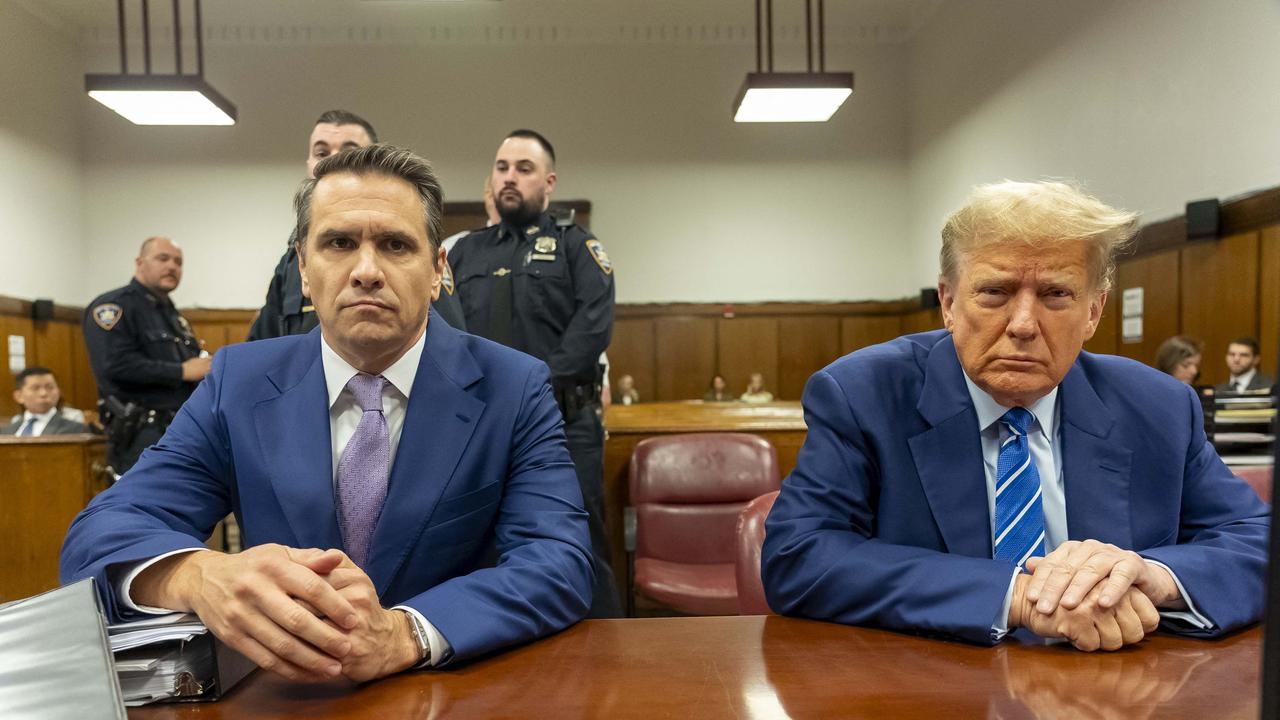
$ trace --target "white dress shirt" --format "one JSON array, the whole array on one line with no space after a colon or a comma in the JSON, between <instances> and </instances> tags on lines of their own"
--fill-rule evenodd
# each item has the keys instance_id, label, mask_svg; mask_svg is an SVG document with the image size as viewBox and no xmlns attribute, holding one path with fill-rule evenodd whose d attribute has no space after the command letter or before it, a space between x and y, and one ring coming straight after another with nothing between
<instances>
[{"instance_id":1,"label":"white dress shirt","mask_svg":"<svg viewBox=\"0 0 1280 720\"><path fill-rule=\"evenodd\" d=\"M1028 447L1041 482L1041 501L1045 527L1045 553L1050 553L1069 539L1061 446L1059 388L1055 387L1051 392L1026 408L1033 415L1033 423L1027 430ZM990 522L994 539L997 468L1000 446L1010 433L998 420L1011 408L1000 405L965 374L964 378L978 418L983 453L985 482ZM1211 628L1213 624L1196 610L1177 576L1163 563L1146 560L1169 571L1190 611L1161 611L1162 617L1183 622L1201 629ZM1007 620L1012 601L1014 584L1021 569L1015 569L1008 587L1003 608L993 627L994 638L1001 639L1008 631Z\"/></svg>"},{"instance_id":2,"label":"white dress shirt","mask_svg":"<svg viewBox=\"0 0 1280 720\"><path fill-rule=\"evenodd\" d=\"M328 344L321 335L321 358L329 404L333 481L336 494L337 469L342 452L354 434L363 413L347 384L359 371L344 360ZM381 375L388 381L383 388L383 412L387 422L393 468L407 409L408 401L425 343L425 334ZM200 549L184 549L165 554L139 564L124 576L118 585L117 595L125 608L145 614L167 614L172 610L138 605L132 601L130 590L133 580L150 565L172 555L188 552L198 552ZM430 666L434 666L447 658L451 650L450 644L429 621L416 610L407 606L396 606L392 609L403 610L416 617L426 632L431 652Z\"/></svg>"},{"instance_id":3,"label":"white dress shirt","mask_svg":"<svg viewBox=\"0 0 1280 720\"><path fill-rule=\"evenodd\" d=\"M58 414L59 410L55 407L42 414L37 415L27 411L23 412L16 434L20 435L28 422L33 418L36 419L30 436L34 437L41 436L47 426L54 416Z\"/></svg>"},{"instance_id":4,"label":"white dress shirt","mask_svg":"<svg viewBox=\"0 0 1280 720\"><path fill-rule=\"evenodd\" d=\"M1232 389L1242 392L1246 390L1256 374L1256 368L1252 368L1239 376L1232 376L1229 384Z\"/></svg>"}]
</instances>

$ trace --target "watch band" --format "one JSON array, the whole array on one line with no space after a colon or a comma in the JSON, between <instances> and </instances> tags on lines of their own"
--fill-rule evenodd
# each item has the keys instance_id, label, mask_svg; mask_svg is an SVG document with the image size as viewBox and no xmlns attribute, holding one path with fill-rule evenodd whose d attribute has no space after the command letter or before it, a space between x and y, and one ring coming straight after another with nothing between
<instances>
[{"instance_id":1,"label":"watch band","mask_svg":"<svg viewBox=\"0 0 1280 720\"><path fill-rule=\"evenodd\" d=\"M426 631L416 614L406 610L402 610L408 617L412 630L420 651L420 659L418 663L414 665L415 669L427 666L431 660L431 650Z\"/></svg>"}]
</instances>

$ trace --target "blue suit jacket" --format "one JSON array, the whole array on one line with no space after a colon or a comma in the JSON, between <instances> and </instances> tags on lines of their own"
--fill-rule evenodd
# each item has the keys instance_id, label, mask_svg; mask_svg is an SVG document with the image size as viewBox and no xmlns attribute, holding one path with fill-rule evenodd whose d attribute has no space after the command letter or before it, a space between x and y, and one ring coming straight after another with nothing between
<instances>
[{"instance_id":1,"label":"blue suit jacket","mask_svg":"<svg viewBox=\"0 0 1280 720\"><path fill-rule=\"evenodd\" d=\"M804 393L807 439L767 521L761 567L767 598L777 612L826 620L942 634L988 644L1014 570L1011 562L991 559L991 533L978 421L949 332L937 331L905 337L847 355L811 377ZM1198 610L1216 624L1212 636L1258 620L1262 614L1269 510L1247 485L1232 475L1206 440L1199 400L1187 386L1132 360L1084 352L1060 384L1061 436L1068 531L1071 540L1095 539L1134 550L1173 569Z\"/></svg>"},{"instance_id":2,"label":"blue suit jacket","mask_svg":"<svg viewBox=\"0 0 1280 720\"><path fill-rule=\"evenodd\" d=\"M367 571L385 607L404 604L419 610L450 641L455 661L557 631L583 618L590 604L592 574L586 516L544 364L528 356L451 328L433 310L390 478L387 499L374 534ZM319 332L226 347L215 356L211 372L183 407L164 437L115 485L94 499L72 524L61 553L63 583L94 575L113 621L121 618L107 572L177 549L199 547L219 520L234 510L245 547L271 542L294 547L342 547L335 511L328 402L321 359ZM477 570L487 546L495 540L501 559L497 566Z\"/></svg>"}]
</instances>

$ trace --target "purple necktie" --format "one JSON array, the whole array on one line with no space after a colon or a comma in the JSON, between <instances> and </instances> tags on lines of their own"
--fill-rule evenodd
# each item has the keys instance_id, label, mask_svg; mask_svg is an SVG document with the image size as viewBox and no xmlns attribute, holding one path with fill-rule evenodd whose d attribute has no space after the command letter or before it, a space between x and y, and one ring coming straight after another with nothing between
<instances>
[{"instance_id":1,"label":"purple necktie","mask_svg":"<svg viewBox=\"0 0 1280 720\"><path fill-rule=\"evenodd\" d=\"M340 456L337 475L338 515L340 528L347 553L355 563L363 568L366 563L373 534L386 497L390 463L390 447L388 426L382 410L382 390L387 381L383 377L359 373L348 382L347 386L364 412L354 433Z\"/></svg>"}]
</instances>

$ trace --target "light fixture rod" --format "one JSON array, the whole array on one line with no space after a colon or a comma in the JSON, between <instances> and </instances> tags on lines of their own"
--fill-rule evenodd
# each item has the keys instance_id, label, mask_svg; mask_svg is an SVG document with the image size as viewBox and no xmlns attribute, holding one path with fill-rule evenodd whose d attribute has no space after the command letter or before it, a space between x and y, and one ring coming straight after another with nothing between
<instances>
[{"instance_id":1,"label":"light fixture rod","mask_svg":"<svg viewBox=\"0 0 1280 720\"><path fill-rule=\"evenodd\" d=\"M151 63L150 40L149 15L149 0L142 0L143 29L144 49L144 64L145 74L150 75L152 71Z\"/></svg>"},{"instance_id":2,"label":"light fixture rod","mask_svg":"<svg viewBox=\"0 0 1280 720\"><path fill-rule=\"evenodd\" d=\"M768 72L772 73L774 69L773 54L774 56L773 37L773 0L766 0L767 19L768 59Z\"/></svg>"},{"instance_id":3,"label":"light fixture rod","mask_svg":"<svg viewBox=\"0 0 1280 720\"><path fill-rule=\"evenodd\" d=\"M202 0L195 0L195 29L196 41L197 63L197 76L203 78L204 63L203 58L202 7Z\"/></svg>"},{"instance_id":4,"label":"light fixture rod","mask_svg":"<svg viewBox=\"0 0 1280 720\"><path fill-rule=\"evenodd\" d=\"M806 38L806 51L807 71L813 73L813 39L812 0L805 0Z\"/></svg>"},{"instance_id":5,"label":"light fixture rod","mask_svg":"<svg viewBox=\"0 0 1280 720\"><path fill-rule=\"evenodd\" d=\"M762 72L762 37L761 14L761 0L755 0L755 30L756 52L756 72Z\"/></svg>"},{"instance_id":6,"label":"light fixture rod","mask_svg":"<svg viewBox=\"0 0 1280 720\"><path fill-rule=\"evenodd\" d=\"M824 0L818 0L818 42L819 72L825 74L825 5Z\"/></svg>"},{"instance_id":7,"label":"light fixture rod","mask_svg":"<svg viewBox=\"0 0 1280 720\"><path fill-rule=\"evenodd\" d=\"M121 74L127 74L128 70L127 59L125 21L125 15L124 0L117 0L118 10L118 25L120 48L121 70Z\"/></svg>"},{"instance_id":8,"label":"light fixture rod","mask_svg":"<svg viewBox=\"0 0 1280 720\"><path fill-rule=\"evenodd\" d=\"M172 4L174 31L175 61L175 72L179 75L183 75L181 40L180 0L172 0Z\"/></svg>"}]
</instances>

